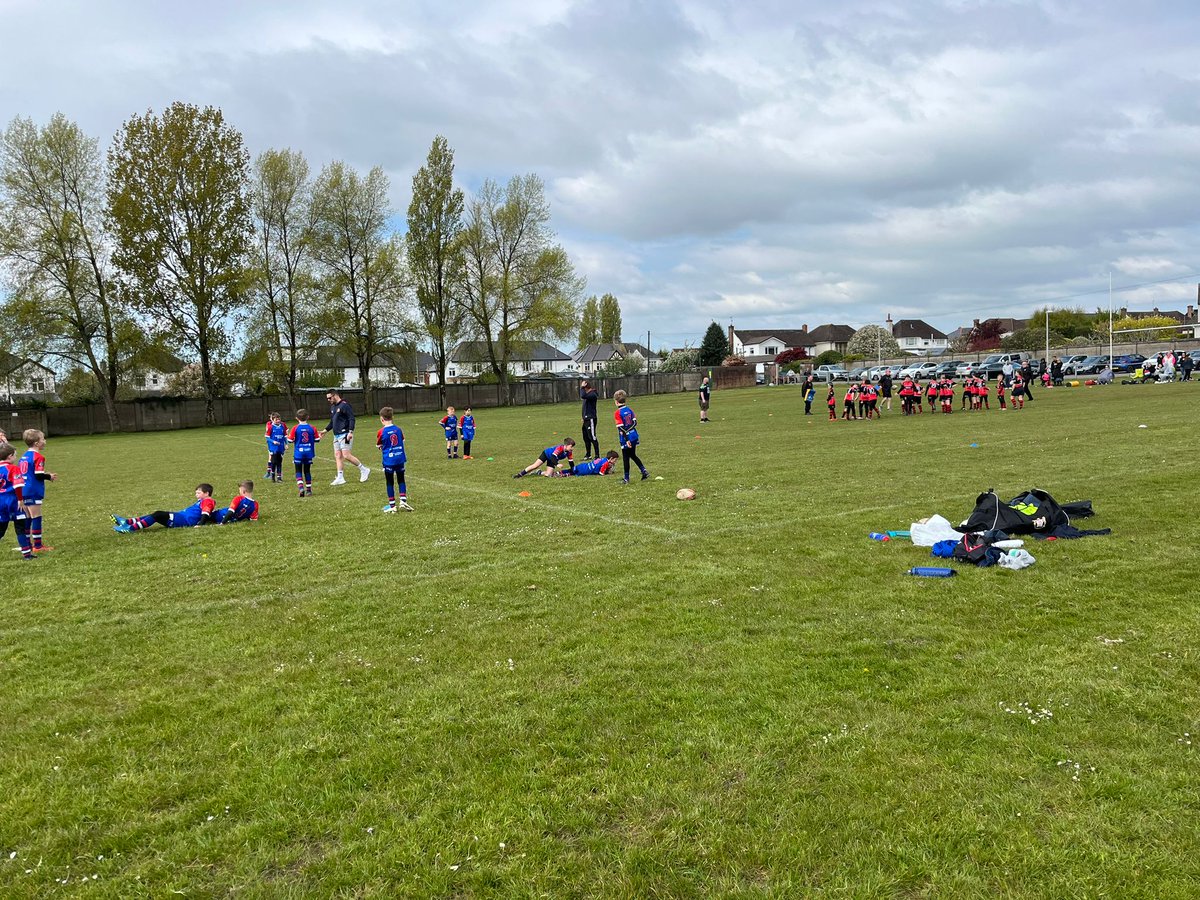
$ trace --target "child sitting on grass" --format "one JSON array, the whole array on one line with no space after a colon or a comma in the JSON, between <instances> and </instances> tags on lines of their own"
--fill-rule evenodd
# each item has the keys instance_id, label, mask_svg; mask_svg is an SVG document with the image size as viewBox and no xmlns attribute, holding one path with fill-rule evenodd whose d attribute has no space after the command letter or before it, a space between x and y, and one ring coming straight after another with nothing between
<instances>
[{"instance_id":1,"label":"child sitting on grass","mask_svg":"<svg viewBox=\"0 0 1200 900\"><path fill-rule=\"evenodd\" d=\"M258 521L259 511L259 504L253 498L254 485L253 481L247 480L239 483L239 491L227 508L217 510L214 515L217 524L228 524L243 521Z\"/></svg>"},{"instance_id":2,"label":"child sitting on grass","mask_svg":"<svg viewBox=\"0 0 1200 900\"><path fill-rule=\"evenodd\" d=\"M176 512L156 511L147 515L131 517L110 516L114 523L114 531L121 533L129 533L148 529L156 524L169 528L198 527L216 522L216 507L212 495L214 490L212 484L202 483L195 488L196 502L184 509Z\"/></svg>"}]
</instances>

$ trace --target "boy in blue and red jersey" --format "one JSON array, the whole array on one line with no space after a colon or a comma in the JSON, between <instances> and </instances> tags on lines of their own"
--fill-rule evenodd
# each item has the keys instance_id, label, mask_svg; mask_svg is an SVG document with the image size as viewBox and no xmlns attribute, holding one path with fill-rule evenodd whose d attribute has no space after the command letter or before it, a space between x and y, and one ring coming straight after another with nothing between
<instances>
[{"instance_id":1,"label":"boy in blue and red jersey","mask_svg":"<svg viewBox=\"0 0 1200 900\"><path fill-rule=\"evenodd\" d=\"M406 455L402 430L394 424L394 409L386 405L379 412L381 427L377 434L376 447L381 450L383 470L385 475L388 500L388 505L383 508L383 513L394 513L399 509L412 512L413 507L407 502L405 476Z\"/></svg>"},{"instance_id":2,"label":"boy in blue and red jersey","mask_svg":"<svg viewBox=\"0 0 1200 900\"><path fill-rule=\"evenodd\" d=\"M228 524L243 521L258 521L259 515L259 504L253 498L254 483L247 479L239 484L239 492L230 503L227 508L215 510L214 517L217 524Z\"/></svg>"},{"instance_id":3,"label":"boy in blue and red jersey","mask_svg":"<svg viewBox=\"0 0 1200 900\"><path fill-rule=\"evenodd\" d=\"M6 533L9 521L14 522L19 546L24 559L35 559L28 535L28 525L27 510L23 497L23 485L19 469L12 461L16 449L6 443L0 443L0 538Z\"/></svg>"},{"instance_id":4,"label":"boy in blue and red jersey","mask_svg":"<svg viewBox=\"0 0 1200 900\"><path fill-rule=\"evenodd\" d=\"M307 409L300 409L296 411L297 424L293 426L286 439L293 444L293 458L297 488L301 498L312 495L312 485L311 464L315 457L315 445L320 439L320 434L308 421L309 415Z\"/></svg>"},{"instance_id":5,"label":"boy in blue and red jersey","mask_svg":"<svg viewBox=\"0 0 1200 900\"><path fill-rule=\"evenodd\" d=\"M576 442L571 438L566 438L563 443L543 449L536 460L524 469L514 475L513 478L518 479L537 470L544 465L545 469L541 474L548 476L553 475L561 462L566 461L570 469L574 470L573 450Z\"/></svg>"},{"instance_id":6,"label":"boy in blue and red jersey","mask_svg":"<svg viewBox=\"0 0 1200 900\"><path fill-rule=\"evenodd\" d=\"M134 517L111 516L114 523L114 531L121 533L129 533L147 529L156 524L169 528L196 527L216 523L216 504L212 497L213 489L212 484L202 483L195 488L196 502L184 509L176 512L156 511L150 514Z\"/></svg>"},{"instance_id":7,"label":"boy in blue and red jersey","mask_svg":"<svg viewBox=\"0 0 1200 900\"><path fill-rule=\"evenodd\" d=\"M269 482L282 483L282 458L287 444L288 430L279 413L271 412L265 431L265 439L268 452L268 465L265 477Z\"/></svg>"},{"instance_id":8,"label":"boy in blue and red jersey","mask_svg":"<svg viewBox=\"0 0 1200 900\"><path fill-rule=\"evenodd\" d=\"M624 475L622 483L629 484L630 462L636 464L641 473L641 480L646 480L650 475L635 451L641 440L637 430L637 418L633 411L627 404L627 393L623 390L619 390L614 393L615 410L614 419L618 432L618 442L621 449Z\"/></svg>"},{"instance_id":9,"label":"boy in blue and red jersey","mask_svg":"<svg viewBox=\"0 0 1200 900\"><path fill-rule=\"evenodd\" d=\"M567 472L558 473L565 477L570 476L606 475L615 470L615 461L619 458L616 450L610 450L604 457L589 461L585 461L574 466L574 468Z\"/></svg>"},{"instance_id":10,"label":"boy in blue and red jersey","mask_svg":"<svg viewBox=\"0 0 1200 900\"><path fill-rule=\"evenodd\" d=\"M471 452L472 442L475 436L475 423L471 407L467 407L460 421L460 428L463 445L463 459L473 459Z\"/></svg>"},{"instance_id":11,"label":"boy in blue and red jersey","mask_svg":"<svg viewBox=\"0 0 1200 900\"><path fill-rule=\"evenodd\" d=\"M447 459L458 458L458 418L455 413L455 407L448 406L446 415L439 420L438 424L443 428L446 441L446 447Z\"/></svg>"},{"instance_id":12,"label":"boy in blue and red jersey","mask_svg":"<svg viewBox=\"0 0 1200 900\"><path fill-rule=\"evenodd\" d=\"M27 511L23 516L27 524L26 535L34 553L41 552L54 549L43 545L42 530L42 510L45 494L45 482L56 480L56 474L46 471L44 457L41 451L45 448L45 435L37 429L26 429L22 436L28 450L20 459L17 464L23 486L23 498Z\"/></svg>"}]
</instances>

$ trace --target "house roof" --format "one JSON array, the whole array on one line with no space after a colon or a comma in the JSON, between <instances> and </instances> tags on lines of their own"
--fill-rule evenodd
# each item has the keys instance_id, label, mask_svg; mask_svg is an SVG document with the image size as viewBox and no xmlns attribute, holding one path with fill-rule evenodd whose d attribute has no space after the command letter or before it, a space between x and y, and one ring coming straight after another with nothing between
<instances>
[{"instance_id":1,"label":"house roof","mask_svg":"<svg viewBox=\"0 0 1200 900\"><path fill-rule=\"evenodd\" d=\"M510 357L514 360L547 362L552 361L571 361L571 357L543 341L523 342L514 347ZM451 355L451 359L456 362L483 362L487 360L486 342L481 341L464 341L457 345Z\"/></svg>"},{"instance_id":2,"label":"house roof","mask_svg":"<svg viewBox=\"0 0 1200 900\"><path fill-rule=\"evenodd\" d=\"M19 357L4 350L0 350L0 375L7 375L16 371L27 365L35 366L47 372L53 373L52 369L34 360L23 357Z\"/></svg>"},{"instance_id":3,"label":"house roof","mask_svg":"<svg viewBox=\"0 0 1200 900\"><path fill-rule=\"evenodd\" d=\"M576 363L589 364L624 358L635 353L645 359L650 359L652 355L645 346L636 343L620 342L618 343L592 344L575 350L570 356Z\"/></svg>"},{"instance_id":4,"label":"house roof","mask_svg":"<svg viewBox=\"0 0 1200 900\"><path fill-rule=\"evenodd\" d=\"M302 366L318 369L358 369L358 359L354 354L341 348L317 347L310 356L298 360ZM389 350L377 352L370 362L371 368L388 368L409 371L409 366L414 364L413 353L409 350ZM423 370L433 364L429 355L418 351L416 362Z\"/></svg>"},{"instance_id":5,"label":"house roof","mask_svg":"<svg viewBox=\"0 0 1200 900\"><path fill-rule=\"evenodd\" d=\"M135 359L133 369L155 371L165 374L175 374L181 372L184 368L186 363L170 351L157 347L150 347L139 353Z\"/></svg>"},{"instance_id":6,"label":"house roof","mask_svg":"<svg viewBox=\"0 0 1200 900\"><path fill-rule=\"evenodd\" d=\"M1158 308L1148 311L1143 311L1129 310L1123 307L1119 311L1122 317L1127 316L1137 318L1141 318L1154 316L1171 318L1182 324L1196 324L1197 320L1195 317L1190 317L1185 313L1173 310L1159 310Z\"/></svg>"},{"instance_id":7,"label":"house roof","mask_svg":"<svg viewBox=\"0 0 1200 900\"><path fill-rule=\"evenodd\" d=\"M744 345L758 345L771 338L777 339L788 348L813 347L817 341L813 339L812 334L806 329L749 330L735 329L735 333Z\"/></svg>"},{"instance_id":8,"label":"house roof","mask_svg":"<svg viewBox=\"0 0 1200 900\"><path fill-rule=\"evenodd\" d=\"M893 337L898 340L903 338L936 339L946 339L947 335L922 320L914 319L901 319L894 323L892 330Z\"/></svg>"},{"instance_id":9,"label":"house roof","mask_svg":"<svg viewBox=\"0 0 1200 900\"><path fill-rule=\"evenodd\" d=\"M847 343L857 330L848 325L824 324L810 331L811 346L822 343Z\"/></svg>"}]
</instances>

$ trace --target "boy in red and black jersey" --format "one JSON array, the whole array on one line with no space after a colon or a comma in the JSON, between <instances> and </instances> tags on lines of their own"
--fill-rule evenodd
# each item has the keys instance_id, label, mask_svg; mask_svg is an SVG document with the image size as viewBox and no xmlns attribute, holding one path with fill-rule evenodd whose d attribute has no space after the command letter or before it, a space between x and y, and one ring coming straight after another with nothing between
<instances>
[{"instance_id":1,"label":"boy in red and black jersey","mask_svg":"<svg viewBox=\"0 0 1200 900\"><path fill-rule=\"evenodd\" d=\"M836 397L835 388L831 382L828 391L826 401L828 412L829 421L836 421L837 417L836 410L837 401Z\"/></svg>"}]
</instances>

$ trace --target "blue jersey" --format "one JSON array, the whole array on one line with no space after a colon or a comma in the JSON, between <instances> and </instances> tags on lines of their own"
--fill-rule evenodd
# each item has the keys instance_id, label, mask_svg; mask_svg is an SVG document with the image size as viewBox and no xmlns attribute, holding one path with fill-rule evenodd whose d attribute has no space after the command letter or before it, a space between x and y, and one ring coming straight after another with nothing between
<instances>
[{"instance_id":1,"label":"blue jersey","mask_svg":"<svg viewBox=\"0 0 1200 900\"><path fill-rule=\"evenodd\" d=\"M543 449L542 456L547 463L553 465L563 460L573 460L573 451L564 445L551 446Z\"/></svg>"},{"instance_id":2,"label":"blue jersey","mask_svg":"<svg viewBox=\"0 0 1200 900\"><path fill-rule=\"evenodd\" d=\"M293 457L295 462L311 462L315 457L315 443L320 439L315 428L307 423L300 423L292 427L287 439L294 444L294 452Z\"/></svg>"},{"instance_id":3,"label":"blue jersey","mask_svg":"<svg viewBox=\"0 0 1200 900\"><path fill-rule=\"evenodd\" d=\"M458 419L456 415L445 415L438 423L443 427L446 440L453 440L458 438Z\"/></svg>"},{"instance_id":4,"label":"blue jersey","mask_svg":"<svg viewBox=\"0 0 1200 900\"><path fill-rule=\"evenodd\" d=\"M216 511L214 501L210 496L202 499L185 509L172 514L169 527L192 527L200 524L204 512L213 517Z\"/></svg>"},{"instance_id":5,"label":"blue jersey","mask_svg":"<svg viewBox=\"0 0 1200 900\"><path fill-rule=\"evenodd\" d=\"M282 422L268 422L266 427L265 436L267 449L271 454L281 453L285 450L288 437L288 431L286 425Z\"/></svg>"},{"instance_id":6,"label":"blue jersey","mask_svg":"<svg viewBox=\"0 0 1200 900\"><path fill-rule=\"evenodd\" d=\"M18 503L16 490L20 485L20 473L16 466L6 462L0 462L0 523L5 523L16 518L18 511Z\"/></svg>"},{"instance_id":7,"label":"blue jersey","mask_svg":"<svg viewBox=\"0 0 1200 900\"><path fill-rule=\"evenodd\" d=\"M607 458L593 460L584 462L576 465L570 474L574 476L597 475L607 475L613 466L614 460Z\"/></svg>"},{"instance_id":8,"label":"blue jersey","mask_svg":"<svg viewBox=\"0 0 1200 900\"><path fill-rule=\"evenodd\" d=\"M404 467L406 460L403 433L398 426L392 424L381 428L377 434L377 447L381 450L383 467L393 469Z\"/></svg>"},{"instance_id":9,"label":"blue jersey","mask_svg":"<svg viewBox=\"0 0 1200 900\"><path fill-rule=\"evenodd\" d=\"M636 416L628 406L619 406L614 413L614 420L618 430L619 444L623 447L635 447L639 442L639 436L636 428L637 422Z\"/></svg>"},{"instance_id":10,"label":"blue jersey","mask_svg":"<svg viewBox=\"0 0 1200 900\"><path fill-rule=\"evenodd\" d=\"M475 424L473 415L464 415L461 420L460 424L462 436L464 440L473 440L475 435Z\"/></svg>"},{"instance_id":11,"label":"blue jersey","mask_svg":"<svg viewBox=\"0 0 1200 900\"><path fill-rule=\"evenodd\" d=\"M45 481L48 477L45 472L45 460L41 453L33 449L29 449L20 459L16 466L21 480L24 484L23 495L24 503L39 503L44 500L45 492Z\"/></svg>"},{"instance_id":12,"label":"blue jersey","mask_svg":"<svg viewBox=\"0 0 1200 900\"><path fill-rule=\"evenodd\" d=\"M219 524L223 524L242 521L258 521L259 504L250 498L239 495L232 500L228 507L214 511L214 520Z\"/></svg>"}]
</instances>

